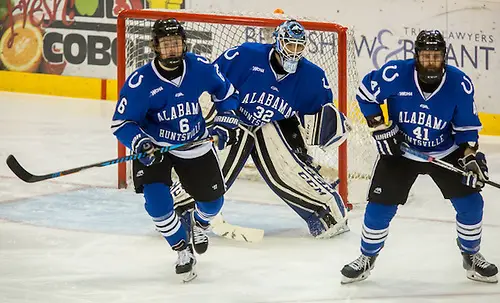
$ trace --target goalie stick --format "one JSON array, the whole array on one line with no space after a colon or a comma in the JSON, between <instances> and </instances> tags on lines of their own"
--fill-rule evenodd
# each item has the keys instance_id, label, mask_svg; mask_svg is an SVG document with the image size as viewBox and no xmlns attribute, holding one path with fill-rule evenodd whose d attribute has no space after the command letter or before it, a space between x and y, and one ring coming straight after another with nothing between
<instances>
[{"instance_id":1,"label":"goalie stick","mask_svg":"<svg viewBox=\"0 0 500 303\"><path fill-rule=\"evenodd\" d=\"M142 153L138 154L134 154L122 157L101 162L78 167L65 170L42 175L35 175L25 170L13 155L8 155L6 162L8 166L17 177L28 183L33 183L56 178L86 170L92 168L109 166L123 162L139 159L147 156L147 153ZM207 138L196 141L168 146L160 148L160 153L165 153L172 150L185 148L189 148L203 144L207 142L213 142L215 138L209 137Z\"/></svg>"},{"instance_id":2,"label":"goalie stick","mask_svg":"<svg viewBox=\"0 0 500 303\"><path fill-rule=\"evenodd\" d=\"M446 169L462 175L465 176L467 175L467 172L462 169L456 167L449 163L435 158L425 153L420 152L413 149L407 144L402 142L401 146L401 150L415 156L419 158ZM489 180L483 180L484 183L500 189L500 184Z\"/></svg>"},{"instance_id":3,"label":"goalie stick","mask_svg":"<svg viewBox=\"0 0 500 303\"><path fill-rule=\"evenodd\" d=\"M256 229L252 228L239 226L228 223L225 220L222 216L222 214L219 214L211 220L210 224L212 232L217 235L225 238L243 242L260 242L263 238L264 234L264 230L260 229Z\"/></svg>"}]
</instances>

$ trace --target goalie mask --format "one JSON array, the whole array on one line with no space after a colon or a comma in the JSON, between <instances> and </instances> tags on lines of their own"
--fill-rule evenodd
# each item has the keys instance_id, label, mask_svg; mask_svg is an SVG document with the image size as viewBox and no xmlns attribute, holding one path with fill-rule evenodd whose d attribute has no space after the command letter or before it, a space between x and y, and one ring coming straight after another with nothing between
<instances>
[{"instance_id":1,"label":"goalie mask","mask_svg":"<svg viewBox=\"0 0 500 303\"><path fill-rule=\"evenodd\" d=\"M183 26L174 18L170 18L168 19L161 19L156 21L153 26L151 43L157 59L162 65L168 68L175 68L181 64L185 54L187 51L186 36Z\"/></svg>"},{"instance_id":2,"label":"goalie mask","mask_svg":"<svg viewBox=\"0 0 500 303\"><path fill-rule=\"evenodd\" d=\"M295 20L289 20L278 26L273 34L275 39L274 49L276 50L280 57L283 68L287 73L295 73L300 59L303 57L306 45L306 33L304 28L300 23Z\"/></svg>"},{"instance_id":3,"label":"goalie mask","mask_svg":"<svg viewBox=\"0 0 500 303\"><path fill-rule=\"evenodd\" d=\"M423 30L418 35L415 42L415 49L416 69L420 81L427 84L435 84L440 82L445 72L446 64L445 66L446 44L442 35L438 30Z\"/></svg>"}]
</instances>

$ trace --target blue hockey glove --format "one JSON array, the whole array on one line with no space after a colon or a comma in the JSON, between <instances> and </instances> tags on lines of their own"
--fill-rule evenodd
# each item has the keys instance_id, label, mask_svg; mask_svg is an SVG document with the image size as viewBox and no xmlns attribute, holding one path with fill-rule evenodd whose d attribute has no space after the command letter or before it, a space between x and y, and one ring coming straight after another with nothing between
<instances>
[{"instance_id":1,"label":"blue hockey glove","mask_svg":"<svg viewBox=\"0 0 500 303\"><path fill-rule=\"evenodd\" d=\"M239 118L234 111L227 111L219 114L214 118L214 123L213 127L209 130L211 135L218 137L217 146L219 150L223 150L226 146L234 144L237 142L239 129L238 130Z\"/></svg>"},{"instance_id":2,"label":"blue hockey glove","mask_svg":"<svg viewBox=\"0 0 500 303\"><path fill-rule=\"evenodd\" d=\"M485 185L484 181L489 179L488 175L488 171L487 162L485 156L482 152L478 152L475 154L470 154L459 159L458 160L459 165L469 173L463 177L462 183L470 187L475 188L483 188Z\"/></svg>"},{"instance_id":3,"label":"blue hockey glove","mask_svg":"<svg viewBox=\"0 0 500 303\"><path fill-rule=\"evenodd\" d=\"M145 153L149 156L143 157L138 159L143 165L148 166L162 162L164 158L164 156L154 144L149 137L144 137L137 140L133 144L133 152L136 154Z\"/></svg>"},{"instance_id":4,"label":"blue hockey glove","mask_svg":"<svg viewBox=\"0 0 500 303\"><path fill-rule=\"evenodd\" d=\"M379 154L383 155L392 156L401 156L403 152L401 151L400 146L402 139L402 135L399 131L399 127L393 121L389 121L389 125L382 124L376 127L372 131L372 135L376 142L376 144Z\"/></svg>"}]
</instances>

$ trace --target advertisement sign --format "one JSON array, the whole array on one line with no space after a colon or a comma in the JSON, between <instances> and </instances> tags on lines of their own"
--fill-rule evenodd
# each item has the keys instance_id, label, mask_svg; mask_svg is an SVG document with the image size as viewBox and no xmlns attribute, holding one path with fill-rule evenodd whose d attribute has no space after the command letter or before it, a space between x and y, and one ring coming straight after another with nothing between
<instances>
[{"instance_id":1,"label":"advertisement sign","mask_svg":"<svg viewBox=\"0 0 500 303\"><path fill-rule=\"evenodd\" d=\"M495 88L500 78L500 55L497 42L500 37L500 28L497 23L500 15L500 1L446 0L399 1L385 0L375 0L366 5L366 0L317 0L313 1L265 0L244 1L222 0L1 0L0 5L0 69L7 70L111 79L116 79L116 16L122 9L163 8L185 8L202 12L252 12L257 15L269 15L277 8L283 9L286 15L324 20L332 20L353 29L351 48L355 58L357 72L361 76L390 60L413 58L414 39L421 29L440 29L448 42L447 63L460 68L473 79L476 90L476 99L479 111L500 114L500 106ZM211 59L222 50L246 41L262 41L267 40L258 28L246 28L244 35L233 35L217 30L217 26L209 28L191 28L187 25L190 50L205 55ZM336 38L324 33L311 33L309 50L313 55L317 53L335 55ZM139 51L143 53L150 52L147 38L143 33L141 37L131 35L132 43L139 45ZM136 60L129 68L136 68L150 58L143 55L144 61ZM218 35L226 35L223 39Z\"/></svg>"},{"instance_id":2,"label":"advertisement sign","mask_svg":"<svg viewBox=\"0 0 500 303\"><path fill-rule=\"evenodd\" d=\"M0 69L23 72L32 72L87 77L116 79L116 18L119 12L124 9L165 8L182 8L182 1L146 0L5 0L0 2Z\"/></svg>"},{"instance_id":3,"label":"advertisement sign","mask_svg":"<svg viewBox=\"0 0 500 303\"><path fill-rule=\"evenodd\" d=\"M285 16L304 17L308 19L333 21L353 29L352 44L355 53L357 69L360 77L391 60L412 58L414 54L414 40L421 29L439 29L445 37L448 46L447 63L461 69L471 77L475 84L476 98L479 111L494 113L500 113L500 106L496 89L500 75L500 54L499 49L500 29L498 25L500 14L500 1L446 0L423 0L419 1L405 0L378 0L370 1L368 6L366 0L318 0L306 2L302 1L276 0L272 1L262 0L246 1L220 0L215 1L197 0L186 0L186 8L198 11L247 11L269 16L277 7L285 11ZM310 45L313 52L330 43L328 36L316 35L313 40L320 41ZM260 40L250 37L251 40Z\"/></svg>"}]
</instances>

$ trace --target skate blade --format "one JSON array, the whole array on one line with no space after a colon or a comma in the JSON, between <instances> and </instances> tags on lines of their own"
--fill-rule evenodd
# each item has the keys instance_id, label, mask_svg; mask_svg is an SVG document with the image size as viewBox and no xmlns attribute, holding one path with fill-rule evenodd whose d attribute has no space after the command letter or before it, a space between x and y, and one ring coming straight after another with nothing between
<instances>
[{"instance_id":1,"label":"skate blade","mask_svg":"<svg viewBox=\"0 0 500 303\"><path fill-rule=\"evenodd\" d=\"M187 283L193 280L197 277L197 274L194 268L190 271L185 273L179 274L180 277L182 282L185 283Z\"/></svg>"},{"instance_id":2,"label":"skate blade","mask_svg":"<svg viewBox=\"0 0 500 303\"><path fill-rule=\"evenodd\" d=\"M343 285L352 283L362 281L366 279L367 279L370 274L369 270L368 272L363 273L363 274L356 278L349 278L342 275L341 284Z\"/></svg>"},{"instance_id":3,"label":"skate blade","mask_svg":"<svg viewBox=\"0 0 500 303\"><path fill-rule=\"evenodd\" d=\"M498 283L498 278L496 275L489 277L487 277L483 276L472 270L467 270L467 278L474 281L489 283Z\"/></svg>"}]
</instances>

